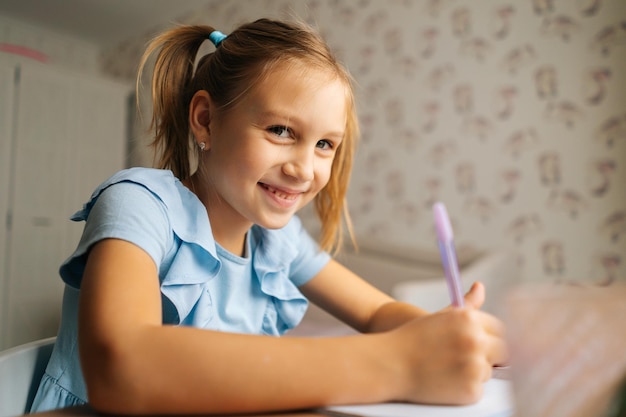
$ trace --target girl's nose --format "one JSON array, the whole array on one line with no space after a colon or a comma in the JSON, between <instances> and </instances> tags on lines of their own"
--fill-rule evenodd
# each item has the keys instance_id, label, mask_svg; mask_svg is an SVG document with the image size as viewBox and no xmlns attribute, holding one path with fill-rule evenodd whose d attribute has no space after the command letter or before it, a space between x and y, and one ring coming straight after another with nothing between
<instances>
[{"instance_id":1,"label":"girl's nose","mask_svg":"<svg viewBox=\"0 0 626 417\"><path fill-rule=\"evenodd\" d=\"M314 166L315 150L310 150L302 147L299 149L294 148L292 153L288 159L283 165L283 173L296 179L301 182L311 181L314 177Z\"/></svg>"}]
</instances>

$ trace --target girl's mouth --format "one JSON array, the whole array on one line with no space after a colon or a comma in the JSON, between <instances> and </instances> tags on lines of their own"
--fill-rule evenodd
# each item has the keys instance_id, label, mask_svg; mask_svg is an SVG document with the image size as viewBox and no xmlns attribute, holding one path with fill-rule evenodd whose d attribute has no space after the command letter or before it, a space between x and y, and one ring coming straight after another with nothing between
<instances>
[{"instance_id":1,"label":"girl's mouth","mask_svg":"<svg viewBox=\"0 0 626 417\"><path fill-rule=\"evenodd\" d=\"M298 192L288 192L271 186L264 183L259 182L258 184L267 191L269 192L278 198L282 199L283 200L294 200L302 193Z\"/></svg>"}]
</instances>

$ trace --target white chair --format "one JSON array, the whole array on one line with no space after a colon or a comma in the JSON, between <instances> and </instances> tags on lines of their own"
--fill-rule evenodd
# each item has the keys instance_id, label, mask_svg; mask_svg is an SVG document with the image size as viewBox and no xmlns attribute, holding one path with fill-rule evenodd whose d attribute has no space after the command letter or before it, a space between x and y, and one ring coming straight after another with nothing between
<instances>
[{"instance_id":1,"label":"white chair","mask_svg":"<svg viewBox=\"0 0 626 417\"><path fill-rule=\"evenodd\" d=\"M25 414L30 408L41 378L45 370L53 348L55 337L51 337L20 345L0 352L0 417L16 416Z\"/></svg>"}]
</instances>

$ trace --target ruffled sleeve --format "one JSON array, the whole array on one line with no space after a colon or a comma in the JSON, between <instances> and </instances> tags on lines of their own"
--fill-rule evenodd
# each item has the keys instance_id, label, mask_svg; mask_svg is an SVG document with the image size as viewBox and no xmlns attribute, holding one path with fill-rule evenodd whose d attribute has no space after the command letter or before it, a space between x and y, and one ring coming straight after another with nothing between
<instances>
[{"instance_id":1,"label":"ruffled sleeve","mask_svg":"<svg viewBox=\"0 0 626 417\"><path fill-rule=\"evenodd\" d=\"M168 322L181 323L203 296L202 284L218 275L220 265L205 208L194 195L176 179L170 171L145 168L132 168L116 173L96 189L87 203L70 218L75 221L87 221L78 249L62 265L60 270L63 280L74 288L79 288L88 252L92 245L105 238L116 238L126 240L140 247L150 255L158 268L162 294L174 305L177 314L171 314Z\"/></svg>"},{"instance_id":2,"label":"ruffled sleeve","mask_svg":"<svg viewBox=\"0 0 626 417\"><path fill-rule=\"evenodd\" d=\"M175 307L177 314L176 319L166 321L178 324L185 324L203 328L207 328L213 316L211 295L206 289L206 284L217 277L220 270L221 264L217 257L207 256L208 252L200 246L190 242L182 241L179 246L175 257L161 284L161 292Z\"/></svg>"},{"instance_id":3,"label":"ruffled sleeve","mask_svg":"<svg viewBox=\"0 0 626 417\"><path fill-rule=\"evenodd\" d=\"M87 255L93 245L103 239L114 238L128 241L142 248L153 260L158 267L172 241L172 236L166 208L157 194L133 179L134 175L140 171L126 170L117 173L102 184L96 189L87 203L70 218L74 221L87 221L77 248L74 252L60 267L60 275L67 284L75 288L80 288ZM151 170L155 176L167 177L167 171Z\"/></svg>"},{"instance_id":4,"label":"ruffled sleeve","mask_svg":"<svg viewBox=\"0 0 626 417\"><path fill-rule=\"evenodd\" d=\"M299 324L307 310L308 302L298 288L316 275L330 260L330 256L325 252L321 251L317 245L303 228L299 219L295 216L286 227L278 230L270 230L254 227L252 230L259 244L253 259L253 266L260 284L262 292L273 298L276 316L269 314L263 324L265 334L282 334Z\"/></svg>"}]
</instances>

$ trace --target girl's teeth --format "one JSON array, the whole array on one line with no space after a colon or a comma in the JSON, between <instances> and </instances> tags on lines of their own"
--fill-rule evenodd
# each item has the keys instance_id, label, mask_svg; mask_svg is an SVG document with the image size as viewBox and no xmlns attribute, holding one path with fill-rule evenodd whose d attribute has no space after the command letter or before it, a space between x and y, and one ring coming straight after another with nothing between
<instances>
[{"instance_id":1,"label":"girl's teeth","mask_svg":"<svg viewBox=\"0 0 626 417\"><path fill-rule=\"evenodd\" d=\"M284 193L266 184L264 185L266 189L274 194L279 197L285 199L291 199L295 198L293 195Z\"/></svg>"}]
</instances>

